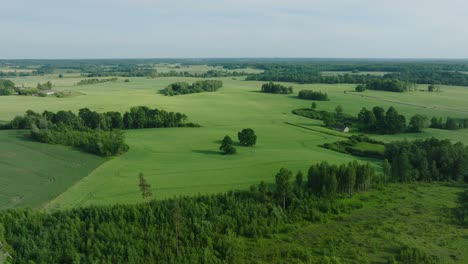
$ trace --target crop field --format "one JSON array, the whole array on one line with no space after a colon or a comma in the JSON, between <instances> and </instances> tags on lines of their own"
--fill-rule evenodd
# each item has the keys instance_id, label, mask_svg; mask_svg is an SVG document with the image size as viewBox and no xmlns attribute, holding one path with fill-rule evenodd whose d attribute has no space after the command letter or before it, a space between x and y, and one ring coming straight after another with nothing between
<instances>
[{"instance_id":1,"label":"crop field","mask_svg":"<svg viewBox=\"0 0 468 264\"><path fill-rule=\"evenodd\" d=\"M85 78L71 72L60 79L57 74L41 76L11 78L18 85L32 86L49 80L55 85L55 89L73 91L72 96L66 98L25 96L0 96L0 121L10 120L16 115L21 115L27 110L41 111L76 110L85 107L99 111L126 111L132 106L144 105L187 114L190 121L201 124L201 128L149 129L125 131L130 148L129 152L109 160L98 167L102 160L67 148L28 142L34 148L49 148L63 152L60 156L67 157L67 161L62 164L45 157L39 165L54 164L53 172L68 171L74 160L91 160L80 173L76 170L72 180L65 182L50 195L42 197L46 200L54 198L44 206L49 209L66 208L93 204L130 203L142 201L138 187L138 173L142 172L152 187L154 197L158 199L179 195L217 192L246 188L261 181L272 182L277 171L282 167L305 172L312 163L323 161L338 163L353 161L356 157L327 150L318 146L324 143L343 140L346 134L323 128L321 122L293 115L290 110L311 106L311 101L298 99L295 95L266 94L258 92L263 82L245 81L241 78L220 78L225 86L216 92L166 97L158 92L169 84L178 81L194 82L196 78L128 78L131 82L125 83L123 77L114 82L76 86L77 81ZM468 88L443 86L441 92L433 93L418 91L399 93L368 91L361 93L352 92L355 85L339 84L335 85L315 84L304 85L292 84L296 92L302 89L309 89L327 92L331 100L317 103L317 109L333 111L337 105L342 105L346 113L357 114L362 107L372 108L377 105L386 108L393 106L408 118L415 114L423 114L429 117L468 117ZM218 149L222 138L227 134L237 141L237 132L244 128L253 128L258 136L257 146L250 148L237 146L238 155L222 156ZM377 135L371 137L379 140L386 141L432 137L445 138L468 144L468 129L453 131L432 129L426 129L421 134ZM33 174L23 174L21 181L29 184L28 176L31 180L30 189L18 190L18 196L41 196L44 188L32 188L37 180ZM0 181L6 181L5 190L14 185L19 170L1 170ZM19 160L32 159L29 153L16 147L13 140L10 152ZM43 202L34 202L16 205L41 206ZM1 149L0 164L8 159ZM34 171L38 165L27 163L27 168Z\"/></svg>"},{"instance_id":2,"label":"crop field","mask_svg":"<svg viewBox=\"0 0 468 264\"><path fill-rule=\"evenodd\" d=\"M0 157L0 209L4 209L18 206L25 207L38 207L65 191L66 189L91 172L102 163L105 159L92 155L70 149L66 147L43 144L27 140L24 136L25 131L0 131L0 142L1 146Z\"/></svg>"}]
</instances>

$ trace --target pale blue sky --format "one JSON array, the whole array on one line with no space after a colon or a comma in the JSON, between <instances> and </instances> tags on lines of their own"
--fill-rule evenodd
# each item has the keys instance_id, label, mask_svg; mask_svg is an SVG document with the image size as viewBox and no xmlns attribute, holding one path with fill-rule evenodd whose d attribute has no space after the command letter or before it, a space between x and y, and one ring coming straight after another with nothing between
<instances>
[{"instance_id":1,"label":"pale blue sky","mask_svg":"<svg viewBox=\"0 0 468 264\"><path fill-rule=\"evenodd\" d=\"M170 1L150 0L0 0L0 58L138 58L189 57L315 57L388 58L468 58L468 1L464 0L317 0L192 0L174 0Z\"/></svg>"}]
</instances>

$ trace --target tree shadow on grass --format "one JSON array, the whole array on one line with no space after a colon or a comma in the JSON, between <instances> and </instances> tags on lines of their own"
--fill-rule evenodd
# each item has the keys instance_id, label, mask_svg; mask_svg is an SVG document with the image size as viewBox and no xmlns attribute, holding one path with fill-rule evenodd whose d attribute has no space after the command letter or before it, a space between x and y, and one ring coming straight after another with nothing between
<instances>
[{"instance_id":1,"label":"tree shadow on grass","mask_svg":"<svg viewBox=\"0 0 468 264\"><path fill-rule=\"evenodd\" d=\"M221 155L222 153L221 151L207 150L192 150L192 152L197 153L209 155Z\"/></svg>"},{"instance_id":2,"label":"tree shadow on grass","mask_svg":"<svg viewBox=\"0 0 468 264\"><path fill-rule=\"evenodd\" d=\"M26 141L35 142L30 136L30 131L28 130L8 130L7 134L9 137L13 137L22 141Z\"/></svg>"}]
</instances>

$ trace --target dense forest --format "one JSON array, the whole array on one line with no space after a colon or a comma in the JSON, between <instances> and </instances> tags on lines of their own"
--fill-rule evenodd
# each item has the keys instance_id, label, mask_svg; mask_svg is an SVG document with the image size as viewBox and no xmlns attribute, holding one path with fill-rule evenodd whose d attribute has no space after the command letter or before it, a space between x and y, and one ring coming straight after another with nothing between
<instances>
[{"instance_id":1,"label":"dense forest","mask_svg":"<svg viewBox=\"0 0 468 264\"><path fill-rule=\"evenodd\" d=\"M216 80L200 80L202 81L197 81L192 84L191 85L185 82L179 82L173 83L166 87L165 89L161 90L162 93L168 96L180 95L193 93L210 92L214 92L223 86L222 81Z\"/></svg>"}]
</instances>

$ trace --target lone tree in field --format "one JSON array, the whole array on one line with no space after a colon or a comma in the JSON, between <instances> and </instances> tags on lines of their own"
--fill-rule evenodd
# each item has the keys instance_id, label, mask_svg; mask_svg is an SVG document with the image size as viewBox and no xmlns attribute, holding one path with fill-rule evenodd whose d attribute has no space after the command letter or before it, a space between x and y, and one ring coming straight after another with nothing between
<instances>
[{"instance_id":1,"label":"lone tree in field","mask_svg":"<svg viewBox=\"0 0 468 264\"><path fill-rule=\"evenodd\" d=\"M139 175L139 186L143 199L145 199L145 200L151 197L152 196L151 187L149 183L146 180L143 175L144 174L140 172Z\"/></svg>"},{"instance_id":2,"label":"lone tree in field","mask_svg":"<svg viewBox=\"0 0 468 264\"><path fill-rule=\"evenodd\" d=\"M224 152L223 153L223 154L228 155L235 154L236 152L236 148L233 146L233 142L231 138L230 137L226 135L223 140L222 143L222 144L219 149Z\"/></svg>"},{"instance_id":3,"label":"lone tree in field","mask_svg":"<svg viewBox=\"0 0 468 264\"><path fill-rule=\"evenodd\" d=\"M249 128L246 128L239 132L238 133L238 138L241 145L246 146L254 146L256 143L257 137L255 134L254 130Z\"/></svg>"}]
</instances>

